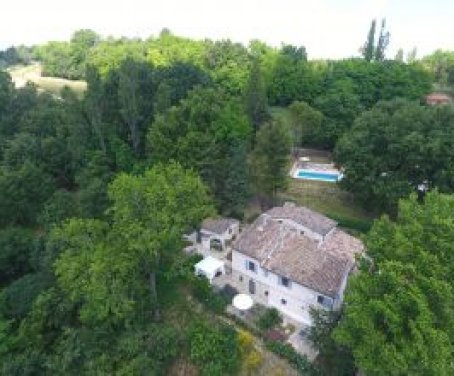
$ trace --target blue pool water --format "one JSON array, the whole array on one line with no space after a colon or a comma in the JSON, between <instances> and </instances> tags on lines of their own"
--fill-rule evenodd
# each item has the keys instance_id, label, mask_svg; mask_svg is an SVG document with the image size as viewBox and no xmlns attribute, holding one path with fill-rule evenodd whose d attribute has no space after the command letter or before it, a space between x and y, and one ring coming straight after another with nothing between
<instances>
[{"instance_id":1,"label":"blue pool water","mask_svg":"<svg viewBox=\"0 0 454 376\"><path fill-rule=\"evenodd\" d=\"M300 170L297 175L298 178L304 179L315 180L331 182L336 182L340 180L341 178L341 174L337 173L319 172L304 170Z\"/></svg>"}]
</instances>

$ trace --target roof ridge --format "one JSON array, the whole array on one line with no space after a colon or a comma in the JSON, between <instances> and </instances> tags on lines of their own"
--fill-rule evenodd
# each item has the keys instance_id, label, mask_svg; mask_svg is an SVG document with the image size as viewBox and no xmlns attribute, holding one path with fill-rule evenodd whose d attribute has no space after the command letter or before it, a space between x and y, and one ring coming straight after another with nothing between
<instances>
[{"instance_id":1,"label":"roof ridge","mask_svg":"<svg viewBox=\"0 0 454 376\"><path fill-rule=\"evenodd\" d=\"M289 231L289 230L286 226L285 228L281 222L279 225L279 230L278 239L276 239L274 247L272 248L264 259L261 263L262 268L266 263L266 262L270 260L273 255L278 249L278 248L282 248L284 239L284 231L286 235Z\"/></svg>"}]
</instances>

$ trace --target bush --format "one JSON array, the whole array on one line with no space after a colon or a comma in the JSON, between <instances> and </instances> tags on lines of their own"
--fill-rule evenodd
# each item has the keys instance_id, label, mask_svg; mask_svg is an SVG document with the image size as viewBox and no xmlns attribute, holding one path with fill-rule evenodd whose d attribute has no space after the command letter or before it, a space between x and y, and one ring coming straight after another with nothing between
<instances>
[{"instance_id":1,"label":"bush","mask_svg":"<svg viewBox=\"0 0 454 376\"><path fill-rule=\"evenodd\" d=\"M234 297L234 296L238 294L239 291L235 288L229 284L226 284L222 289L220 292L222 296L224 296L225 299L231 301Z\"/></svg>"},{"instance_id":2,"label":"bush","mask_svg":"<svg viewBox=\"0 0 454 376\"><path fill-rule=\"evenodd\" d=\"M214 292L212 287L209 283L207 279L203 277L199 277L194 279L193 286L193 294L195 298L207 308L213 312L219 314L224 313L227 306L230 300L226 296L218 294Z\"/></svg>"},{"instance_id":3,"label":"bush","mask_svg":"<svg viewBox=\"0 0 454 376\"><path fill-rule=\"evenodd\" d=\"M370 229L372 225L373 221L372 220L358 219L339 216L330 214L329 216L336 221L337 221L339 226L358 231L362 233L367 233Z\"/></svg>"},{"instance_id":4,"label":"bush","mask_svg":"<svg viewBox=\"0 0 454 376\"><path fill-rule=\"evenodd\" d=\"M245 330L240 329L238 332L238 341L240 346L242 350L242 352L245 352L251 349L253 345L253 338L252 334Z\"/></svg>"},{"instance_id":5,"label":"bush","mask_svg":"<svg viewBox=\"0 0 454 376\"><path fill-rule=\"evenodd\" d=\"M190 360L200 367L202 375L216 376L220 376L233 374L237 374L240 366L240 352L237 333L232 327L226 326L214 327L202 322L193 325L190 329L188 334L189 346L189 354Z\"/></svg>"},{"instance_id":6,"label":"bush","mask_svg":"<svg viewBox=\"0 0 454 376\"><path fill-rule=\"evenodd\" d=\"M290 344L273 341L266 341L266 348L271 351L283 358L289 361L289 363L293 365L299 374L305 376L318 376L319 374L315 368L310 362L307 357L296 352L294 348Z\"/></svg>"},{"instance_id":7,"label":"bush","mask_svg":"<svg viewBox=\"0 0 454 376\"><path fill-rule=\"evenodd\" d=\"M275 327L276 326L282 323L282 318L276 308L269 308L260 316L257 322L257 326L262 330L265 331Z\"/></svg>"},{"instance_id":8,"label":"bush","mask_svg":"<svg viewBox=\"0 0 454 376\"><path fill-rule=\"evenodd\" d=\"M240 349L243 359L243 368L247 374L254 374L254 373L263 361L262 354L255 348L254 343L254 339L253 335L249 332L245 330L240 329L238 332L238 341Z\"/></svg>"},{"instance_id":9,"label":"bush","mask_svg":"<svg viewBox=\"0 0 454 376\"><path fill-rule=\"evenodd\" d=\"M252 350L245 356L244 361L244 367L247 372L254 375L254 371L256 371L263 361L263 359L262 355L259 351L255 350Z\"/></svg>"}]
</instances>

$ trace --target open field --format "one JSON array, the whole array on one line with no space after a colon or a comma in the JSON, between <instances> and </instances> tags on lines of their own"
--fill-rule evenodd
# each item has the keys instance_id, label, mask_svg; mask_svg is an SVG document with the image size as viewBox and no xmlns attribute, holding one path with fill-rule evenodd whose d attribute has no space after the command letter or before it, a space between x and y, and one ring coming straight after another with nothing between
<instances>
[{"instance_id":1,"label":"open field","mask_svg":"<svg viewBox=\"0 0 454 376\"><path fill-rule=\"evenodd\" d=\"M16 66L8 69L9 72L16 87L22 87L29 81L37 85L38 89L45 91L58 96L63 88L67 86L75 92L78 96L82 96L86 89L87 85L85 81L76 81L52 77L43 77L41 74L41 65L37 63L27 66Z\"/></svg>"}]
</instances>

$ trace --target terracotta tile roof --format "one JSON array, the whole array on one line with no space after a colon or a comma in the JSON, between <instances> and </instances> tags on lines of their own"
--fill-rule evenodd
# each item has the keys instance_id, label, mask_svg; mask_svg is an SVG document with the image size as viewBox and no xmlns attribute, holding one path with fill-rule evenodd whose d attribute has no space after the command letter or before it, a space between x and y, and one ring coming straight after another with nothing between
<instances>
[{"instance_id":1,"label":"terracotta tile roof","mask_svg":"<svg viewBox=\"0 0 454 376\"><path fill-rule=\"evenodd\" d=\"M274 207L265 213L275 219L283 218L281 219L289 219L323 236L327 234L332 229L337 226L337 222L321 214L304 207L299 207L291 203L287 203L280 207Z\"/></svg>"},{"instance_id":2,"label":"terracotta tile roof","mask_svg":"<svg viewBox=\"0 0 454 376\"><path fill-rule=\"evenodd\" d=\"M320 244L295 230L262 214L252 225L245 229L234 244L236 250L257 260L262 267L284 277L328 296L335 298L341 287L345 276L352 268L355 262L355 254L362 252L364 247L361 241L340 230L336 229Z\"/></svg>"},{"instance_id":3,"label":"terracotta tile roof","mask_svg":"<svg viewBox=\"0 0 454 376\"><path fill-rule=\"evenodd\" d=\"M221 235L222 234L226 232L231 226L235 224L239 224L239 221L235 219L231 218L206 218L202 223L201 228L202 232L204 230Z\"/></svg>"},{"instance_id":4,"label":"terracotta tile roof","mask_svg":"<svg viewBox=\"0 0 454 376\"><path fill-rule=\"evenodd\" d=\"M325 252L326 252L345 258L349 259L353 264L355 261L355 257L360 254L365 250L364 245L361 240L354 237L339 229L335 229L332 233L329 234L321 244L320 249Z\"/></svg>"},{"instance_id":5,"label":"terracotta tile roof","mask_svg":"<svg viewBox=\"0 0 454 376\"><path fill-rule=\"evenodd\" d=\"M428 95L425 98L427 104L444 104L451 103L452 101L451 97L443 93L432 93Z\"/></svg>"},{"instance_id":6,"label":"terracotta tile roof","mask_svg":"<svg viewBox=\"0 0 454 376\"><path fill-rule=\"evenodd\" d=\"M451 101L451 97L446 94L442 93L432 93L428 95L427 94L426 99L443 100Z\"/></svg>"}]
</instances>

